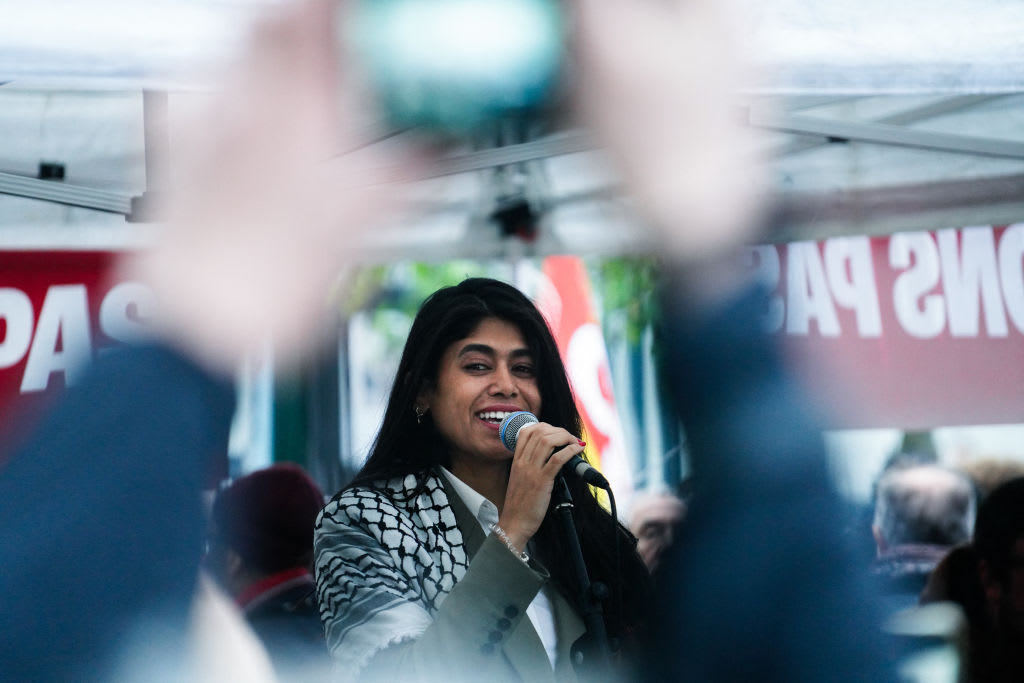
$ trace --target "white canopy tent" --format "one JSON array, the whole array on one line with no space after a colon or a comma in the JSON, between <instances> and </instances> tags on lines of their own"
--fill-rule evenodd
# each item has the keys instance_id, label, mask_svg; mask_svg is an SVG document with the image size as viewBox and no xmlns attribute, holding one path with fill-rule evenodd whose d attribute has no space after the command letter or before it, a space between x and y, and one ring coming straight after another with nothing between
<instances>
[{"instance_id":1,"label":"white canopy tent","mask_svg":"<svg viewBox=\"0 0 1024 683\"><path fill-rule=\"evenodd\" d=\"M785 240L1017 221L1024 216L1024 45L1024 6L1014 2L988 1L815 3L809 0L769 0L740 7L749 51L767 76L747 94L749 123L773 131L775 188L786 209L774 239ZM0 242L0 247L121 247L144 241L148 227L123 219L132 212L132 199L162 184L153 151L167 144L160 120L179 98L194 96L209 85L188 73L234 50L250 21L271 3L267 0L52 0L30 3L0 2ZM529 142L454 153L434 178L421 184L426 211L422 221L381 232L375 245L375 258L479 256L524 252L624 253L647 250L616 192L614 179L580 131L567 130ZM510 173L541 216L539 239L529 245L503 239L489 220ZM63 166L62 181L38 179L41 161ZM388 136L369 121L367 141Z\"/></svg>"},{"instance_id":2,"label":"white canopy tent","mask_svg":"<svg viewBox=\"0 0 1024 683\"><path fill-rule=\"evenodd\" d=\"M781 207L771 240L787 241L1024 221L1024 4L1010 0L921 0L824 3L814 0L747 0L739 12L747 32L745 47L761 69L762 79L744 94L749 124L769 130L775 195ZM0 0L0 249L124 249L146 244L155 226L139 219L133 201L168 181L158 161L175 143L163 120L186 98L199 97L212 85L201 78L205 66L235 50L251 21L274 0ZM435 177L411 189L424 210L417 220L375 232L370 258L377 261L529 256L559 253L598 255L652 252L600 154L580 130L559 130L545 137L510 145L468 143L442 162ZM505 238L490 218L510 188L527 199L540 217L538 237L531 243ZM877 467L857 440L856 471L846 477L862 488ZM373 121L366 122L366 141L385 145L392 132ZM873 449L883 459L886 446Z\"/></svg>"}]
</instances>

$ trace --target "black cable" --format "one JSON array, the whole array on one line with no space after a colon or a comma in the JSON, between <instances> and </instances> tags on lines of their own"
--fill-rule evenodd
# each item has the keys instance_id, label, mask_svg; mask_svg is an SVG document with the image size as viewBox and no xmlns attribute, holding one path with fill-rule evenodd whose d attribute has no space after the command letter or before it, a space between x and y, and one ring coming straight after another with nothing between
<instances>
[{"instance_id":1,"label":"black cable","mask_svg":"<svg viewBox=\"0 0 1024 683\"><path fill-rule=\"evenodd\" d=\"M625 616L623 604L623 587L624 583L621 571L621 561L619 525L617 513L617 508L614 495L610 487L605 490L608 492L614 538L615 572L615 580L620 583L617 592L617 606L619 618L624 625L625 623Z\"/></svg>"}]
</instances>

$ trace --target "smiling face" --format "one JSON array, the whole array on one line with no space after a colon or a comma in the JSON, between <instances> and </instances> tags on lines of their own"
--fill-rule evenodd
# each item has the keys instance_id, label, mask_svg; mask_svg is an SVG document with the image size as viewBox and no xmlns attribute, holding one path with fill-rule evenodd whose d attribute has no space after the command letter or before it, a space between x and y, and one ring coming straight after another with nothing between
<instances>
[{"instance_id":1,"label":"smiling face","mask_svg":"<svg viewBox=\"0 0 1024 683\"><path fill-rule=\"evenodd\" d=\"M421 395L418 405L429 410L438 431L449 445L453 472L465 465L476 466L507 461L512 457L499 438L498 427L508 413L523 410L539 414L541 407L541 399L536 377L536 364L519 329L513 324L497 318L485 318L468 336L453 343L446 349L440 360L436 386Z\"/></svg>"}]
</instances>

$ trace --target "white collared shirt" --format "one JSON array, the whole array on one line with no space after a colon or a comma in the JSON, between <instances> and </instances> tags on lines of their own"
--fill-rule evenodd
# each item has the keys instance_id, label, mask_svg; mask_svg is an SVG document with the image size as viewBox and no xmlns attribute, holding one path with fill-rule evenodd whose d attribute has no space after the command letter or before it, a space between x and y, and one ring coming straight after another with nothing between
<instances>
[{"instance_id":1,"label":"white collared shirt","mask_svg":"<svg viewBox=\"0 0 1024 683\"><path fill-rule=\"evenodd\" d=\"M552 666L554 668L557 655L557 638L552 607L549 600L542 590L536 596L527 609L526 613L543 644L545 651ZM451 484L462 501L475 516L486 536L491 533L491 526L498 523L499 514L495 505L445 468L441 467L442 472Z\"/></svg>"}]
</instances>

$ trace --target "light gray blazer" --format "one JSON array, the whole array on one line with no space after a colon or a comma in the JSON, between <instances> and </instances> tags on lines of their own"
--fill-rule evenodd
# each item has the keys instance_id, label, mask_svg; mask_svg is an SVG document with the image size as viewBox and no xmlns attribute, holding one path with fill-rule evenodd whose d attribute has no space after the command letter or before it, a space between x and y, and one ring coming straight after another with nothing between
<instances>
[{"instance_id":1,"label":"light gray blazer","mask_svg":"<svg viewBox=\"0 0 1024 683\"><path fill-rule=\"evenodd\" d=\"M443 477L439 477L470 561L465 572L433 613L424 631L412 639L396 632L394 642L375 652L360 670L338 670L338 679L394 683L416 681L455 683L459 681L514 682L575 682L577 678L571 660L570 647L585 631L583 622L566 599L548 583L550 577L546 569L537 562L524 563L493 535L485 535L476 519ZM552 607L558 644L556 666L553 671L542 643L525 612L539 590L545 590ZM318 524L317 534L322 544L334 534L348 531L336 528L325 514ZM325 617L329 646L332 642L330 618ZM356 625L347 637L358 637ZM318 572L325 569L318 558ZM317 553L327 559L331 552ZM346 609L340 603L335 609Z\"/></svg>"}]
</instances>

